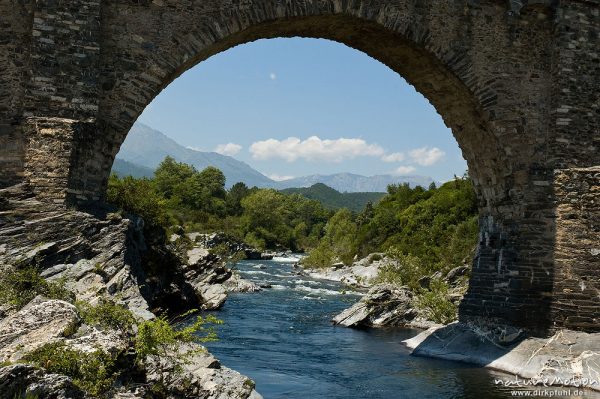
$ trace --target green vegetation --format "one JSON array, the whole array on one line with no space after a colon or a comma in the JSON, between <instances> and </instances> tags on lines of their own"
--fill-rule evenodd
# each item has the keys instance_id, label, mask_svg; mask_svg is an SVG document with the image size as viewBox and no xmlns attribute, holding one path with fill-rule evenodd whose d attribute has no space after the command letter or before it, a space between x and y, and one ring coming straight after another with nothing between
<instances>
[{"instance_id":1,"label":"green vegetation","mask_svg":"<svg viewBox=\"0 0 600 399\"><path fill-rule=\"evenodd\" d=\"M311 252L305 262L307 266L318 267L328 266L337 261L341 261L347 264L356 256L360 258L374 252L386 252L390 250L414 271L404 270L401 278L405 284L414 283L414 277L409 278L407 274L421 277L439 271L447 271L461 264L471 256L477 238L477 211L476 200L471 182L467 177L455 179L438 188L432 185L427 189L420 187L411 188L407 184L389 186L387 195L375 206L367 206L359 215L352 215L346 210L338 211L328 222L325 228L325 235L317 249ZM389 275L393 271L385 271Z\"/></svg>"},{"instance_id":2,"label":"green vegetation","mask_svg":"<svg viewBox=\"0 0 600 399\"><path fill-rule=\"evenodd\" d=\"M361 212L369 204L375 204L385 196L385 193L368 192L362 193L342 193L322 183L317 183L310 187L304 188L291 188L282 190L283 193L290 194L298 194L309 199L317 200L327 208L333 210L338 210L343 208L347 208L353 212Z\"/></svg>"},{"instance_id":3,"label":"green vegetation","mask_svg":"<svg viewBox=\"0 0 600 399\"><path fill-rule=\"evenodd\" d=\"M39 367L45 368L48 372L66 375L72 378L74 384L91 395L97 396L107 391L114 382L117 377L116 356L104 352L100 350L92 352L84 352L67 347L65 343L61 342L49 343L29 353L25 356L24 360Z\"/></svg>"},{"instance_id":4,"label":"green vegetation","mask_svg":"<svg viewBox=\"0 0 600 399\"><path fill-rule=\"evenodd\" d=\"M12 268L5 271L0 275L0 304L14 306L18 309L22 308L34 298L39 295L52 299L56 299L68 301L72 301L74 296L64 285L64 281L60 280L55 282L50 282L41 277L37 268L30 266L23 268Z\"/></svg>"},{"instance_id":5,"label":"green vegetation","mask_svg":"<svg viewBox=\"0 0 600 399\"><path fill-rule=\"evenodd\" d=\"M134 341L134 345L137 358L140 362L148 357L170 358L176 365L184 362L197 351L193 350L186 350L181 353L180 348L185 344L195 343L199 344L218 340L213 325L222 324L222 321L211 315L205 317L198 316L194 323L181 329L174 329L171 323L164 317L159 317L153 320L144 321L138 325L138 332Z\"/></svg>"},{"instance_id":6,"label":"green vegetation","mask_svg":"<svg viewBox=\"0 0 600 399\"><path fill-rule=\"evenodd\" d=\"M425 289L420 290L416 302L418 307L428 319L437 323L446 324L450 323L456 320L458 307L449 298L449 287L447 283L439 279L432 279L429 289L425 290Z\"/></svg>"},{"instance_id":7,"label":"green vegetation","mask_svg":"<svg viewBox=\"0 0 600 399\"><path fill-rule=\"evenodd\" d=\"M331 213L317 201L308 199L300 195L287 195L275 190L251 188L242 183L235 184L229 191L225 190L225 178L222 172L212 166L200 172L186 164L177 162L172 158L168 157L158 166L153 179L118 178L115 174L110 177L107 195L109 201L123 210L142 216L145 220L147 230L157 227L168 229L174 224L182 225L189 231L209 232L220 231L262 249L280 249L307 250L317 246Z\"/></svg>"},{"instance_id":8,"label":"green vegetation","mask_svg":"<svg viewBox=\"0 0 600 399\"><path fill-rule=\"evenodd\" d=\"M472 255L477 240L478 224L476 199L470 179L463 177L447 183L438 188L433 184L427 189L405 185L389 186L387 195L375 206L368 205L359 215L353 215L347 210L338 211L325 225L325 234L318 247L310 252L303 264L313 267L328 267L338 260L349 265L355 257L361 258L373 252L386 252L392 262L380 269L376 282L408 287L415 295L416 305L425 317L439 323L448 323L456 319L457 307L450 299L448 285L439 278L432 278L428 287L422 287L420 281L424 276L444 275L450 270L467 262Z\"/></svg>"},{"instance_id":9,"label":"green vegetation","mask_svg":"<svg viewBox=\"0 0 600 399\"><path fill-rule=\"evenodd\" d=\"M84 323L90 325L105 328L115 329L124 332L130 331L132 326L136 324L136 320L133 314L123 306L118 304L111 300L107 299L101 299L97 305L90 305L89 303L81 301L75 302L80 316Z\"/></svg>"}]
</instances>

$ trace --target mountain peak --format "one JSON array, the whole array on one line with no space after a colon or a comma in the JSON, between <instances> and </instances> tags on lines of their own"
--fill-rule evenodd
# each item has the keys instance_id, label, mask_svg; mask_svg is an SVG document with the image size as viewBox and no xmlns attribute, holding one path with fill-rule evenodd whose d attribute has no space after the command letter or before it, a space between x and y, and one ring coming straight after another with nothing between
<instances>
[{"instance_id":1,"label":"mountain peak","mask_svg":"<svg viewBox=\"0 0 600 399\"><path fill-rule=\"evenodd\" d=\"M309 187L319 183L323 184L341 193L350 192L386 192L388 185L406 183L412 186L421 185L426 187L434 180L424 176L406 176L378 175L369 177L346 172L329 175L316 174L277 182L260 173L247 164L232 157L213 152L206 152L184 147L158 130L142 123L136 122L129 133L117 156L121 160L129 162L128 170L142 170L131 165L143 167L146 174L149 167L153 171L166 156L172 156L175 160L193 165L197 170L202 170L209 166L217 167L223 172L226 178L226 186L230 187L237 182L243 182L250 187L255 186L263 188L271 188L282 189L298 187ZM120 166L126 165L120 162Z\"/></svg>"}]
</instances>

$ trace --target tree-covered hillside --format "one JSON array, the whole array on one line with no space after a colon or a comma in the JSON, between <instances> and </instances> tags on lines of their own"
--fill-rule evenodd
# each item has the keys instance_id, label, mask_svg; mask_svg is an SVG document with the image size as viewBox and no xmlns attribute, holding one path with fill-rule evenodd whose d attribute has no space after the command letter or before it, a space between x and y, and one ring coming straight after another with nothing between
<instances>
[{"instance_id":1,"label":"tree-covered hillside","mask_svg":"<svg viewBox=\"0 0 600 399\"><path fill-rule=\"evenodd\" d=\"M360 212L366 207L368 203L374 204L384 197L386 193L342 193L322 183L318 183L306 188L291 188L282 190L283 193L290 194L298 194L310 199L316 200L320 202L329 209L336 210L346 208L354 212Z\"/></svg>"},{"instance_id":2,"label":"tree-covered hillside","mask_svg":"<svg viewBox=\"0 0 600 399\"><path fill-rule=\"evenodd\" d=\"M393 185L388 188L388 194L375 206L370 206L355 217L346 210L341 210L326 224L324 237L318 247L307 260L307 264L314 266L327 266L338 260L348 264L356 257L361 257L374 252L385 252L393 249L397 253L418 258L425 266L428 272L450 269L461 264L471 257L476 242L478 222L476 197L470 179L465 177L446 183L438 188L433 184L427 189L419 186L412 188L407 185Z\"/></svg>"}]
</instances>

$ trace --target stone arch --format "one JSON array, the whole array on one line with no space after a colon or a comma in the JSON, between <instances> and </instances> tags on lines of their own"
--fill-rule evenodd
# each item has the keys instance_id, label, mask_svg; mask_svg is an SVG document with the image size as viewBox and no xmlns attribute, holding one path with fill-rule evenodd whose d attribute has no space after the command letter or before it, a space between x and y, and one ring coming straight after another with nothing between
<instances>
[{"instance_id":1,"label":"stone arch","mask_svg":"<svg viewBox=\"0 0 600 399\"><path fill-rule=\"evenodd\" d=\"M593 239L579 246L566 239L574 228L579 236L599 234L593 222L571 222L591 207L594 219L594 194L588 197L575 194L597 186L599 157L597 136L600 78L594 57L600 24L596 5L574 0L561 2L559 7L555 1L445 0L315 0L74 0L30 3L32 30L27 83L22 85L23 112L16 119L14 130L26 141L23 168L9 171L13 175L23 174L41 197L76 200L101 198L113 160L131 125L149 102L177 76L208 57L236 45L261 38L299 36L333 39L365 52L395 70L431 101L459 142L475 182L480 203L480 239L469 292L461 307L462 319L499 319L543 333L556 325L597 331L600 284L592 269L578 267L578 262L599 262ZM81 33L65 39L62 35L70 29ZM584 294L574 297L570 294L584 286ZM573 195L582 203L572 209ZM58 79L55 64L62 68ZM576 77L568 73L578 67ZM56 154L57 142L62 151Z\"/></svg>"}]
</instances>

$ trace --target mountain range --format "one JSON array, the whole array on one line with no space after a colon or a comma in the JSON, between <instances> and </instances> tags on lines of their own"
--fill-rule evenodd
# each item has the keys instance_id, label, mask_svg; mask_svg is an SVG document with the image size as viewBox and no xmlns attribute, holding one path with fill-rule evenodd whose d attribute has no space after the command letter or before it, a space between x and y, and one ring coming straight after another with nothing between
<instances>
[{"instance_id":1,"label":"mountain range","mask_svg":"<svg viewBox=\"0 0 600 399\"><path fill-rule=\"evenodd\" d=\"M117 155L117 159L154 170L167 155L178 161L193 165L198 170L202 170L209 166L215 166L225 174L228 188L237 182L243 182L249 186L272 188L277 188L277 183L255 170L249 165L231 157L212 152L204 152L184 147L162 133L143 124L137 122L132 128ZM118 164L114 171L119 174Z\"/></svg>"},{"instance_id":2,"label":"mountain range","mask_svg":"<svg viewBox=\"0 0 600 399\"><path fill-rule=\"evenodd\" d=\"M419 185L427 187L434 180L429 177L419 176L406 176L380 175L368 177L349 173L342 173L330 175L313 175L295 178L283 181L275 181L257 171L247 164L232 157L213 152L198 151L181 145L161 132L141 123L135 123L122 146L113 166L113 171L121 176L130 175L136 177L150 177L155 169L166 156L170 156L179 162L183 162L193 165L197 170L202 170L209 166L214 166L221 170L226 178L228 188L237 182L243 182L250 187L284 189L302 187L310 187L318 183L322 183L342 193L386 192L389 184L408 183L412 186Z\"/></svg>"}]
</instances>

